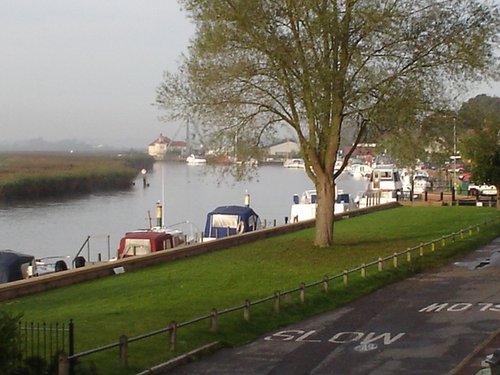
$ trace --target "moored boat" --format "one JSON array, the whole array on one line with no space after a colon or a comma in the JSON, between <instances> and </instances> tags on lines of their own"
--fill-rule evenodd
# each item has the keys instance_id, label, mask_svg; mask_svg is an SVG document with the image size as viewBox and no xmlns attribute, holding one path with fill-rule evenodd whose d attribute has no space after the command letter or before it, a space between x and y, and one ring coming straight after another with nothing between
<instances>
[{"instance_id":1,"label":"moored boat","mask_svg":"<svg viewBox=\"0 0 500 375\"><path fill-rule=\"evenodd\" d=\"M203 241L208 241L230 236L258 230L262 227L260 219L253 209L247 206L242 206L230 205L228 206L221 206L208 213L205 226Z\"/></svg>"},{"instance_id":2,"label":"moored boat","mask_svg":"<svg viewBox=\"0 0 500 375\"><path fill-rule=\"evenodd\" d=\"M305 190L300 197L297 193L293 197L293 203L291 207L290 220L293 222L315 219L316 215L317 201L317 194L316 190ZM351 195L340 190L336 190L336 194L334 208L334 214L340 214L355 209L356 205Z\"/></svg>"},{"instance_id":3,"label":"moored boat","mask_svg":"<svg viewBox=\"0 0 500 375\"><path fill-rule=\"evenodd\" d=\"M205 158L192 154L186 158L186 160L187 164L192 165L206 164L207 160Z\"/></svg>"},{"instance_id":4,"label":"moored boat","mask_svg":"<svg viewBox=\"0 0 500 375\"><path fill-rule=\"evenodd\" d=\"M297 158L293 158L295 159L287 159L283 164L284 167L286 168L305 169L305 163L303 159Z\"/></svg>"},{"instance_id":5,"label":"moored boat","mask_svg":"<svg viewBox=\"0 0 500 375\"><path fill-rule=\"evenodd\" d=\"M381 165L374 168L370 176L368 188L364 196L360 198L359 203L360 208L387 203L398 201L401 197L403 186L399 170L396 166L391 164L392 165Z\"/></svg>"}]
</instances>

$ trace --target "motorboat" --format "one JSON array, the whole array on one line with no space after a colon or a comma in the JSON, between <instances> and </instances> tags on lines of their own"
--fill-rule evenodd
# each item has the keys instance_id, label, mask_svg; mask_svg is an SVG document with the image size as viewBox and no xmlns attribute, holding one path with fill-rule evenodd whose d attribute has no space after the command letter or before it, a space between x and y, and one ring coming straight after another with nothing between
<instances>
[{"instance_id":1,"label":"motorboat","mask_svg":"<svg viewBox=\"0 0 500 375\"><path fill-rule=\"evenodd\" d=\"M30 278L28 277L37 276L36 261L34 256L17 252L12 250L0 250L0 284Z\"/></svg>"},{"instance_id":2,"label":"motorboat","mask_svg":"<svg viewBox=\"0 0 500 375\"><path fill-rule=\"evenodd\" d=\"M304 191L300 197L298 194L294 194L291 209L290 218L291 222L297 222L307 220L315 219L317 206L317 194L316 190L312 189ZM342 191L336 189L336 196L334 206L334 214L340 214L355 209L356 205L351 195Z\"/></svg>"},{"instance_id":3,"label":"motorboat","mask_svg":"<svg viewBox=\"0 0 500 375\"><path fill-rule=\"evenodd\" d=\"M230 205L228 206L221 206L208 213L205 226L203 241L208 241L253 231L254 231L262 228L261 221L259 217L252 208L245 206Z\"/></svg>"},{"instance_id":4,"label":"motorboat","mask_svg":"<svg viewBox=\"0 0 500 375\"><path fill-rule=\"evenodd\" d=\"M137 230L125 233L125 234L120 240L119 248L117 254L117 258L120 259L133 256L139 256L161 251L172 249L185 244L186 242L183 231L177 230L173 230L165 228L154 227L149 229Z\"/></svg>"},{"instance_id":5,"label":"motorboat","mask_svg":"<svg viewBox=\"0 0 500 375\"><path fill-rule=\"evenodd\" d=\"M398 169L395 165L389 164L391 165L380 165L374 168L370 176L368 188L364 195L360 198L359 203L360 208L387 203L398 201L401 197L403 189L403 185L400 173Z\"/></svg>"},{"instance_id":6,"label":"motorboat","mask_svg":"<svg viewBox=\"0 0 500 375\"><path fill-rule=\"evenodd\" d=\"M294 158L292 159L287 159L283 164L284 167L286 168L305 169L305 163L303 159L298 158Z\"/></svg>"},{"instance_id":7,"label":"motorboat","mask_svg":"<svg viewBox=\"0 0 500 375\"><path fill-rule=\"evenodd\" d=\"M206 164L207 160L204 158L203 157L192 154L191 154L187 157L186 162L190 165L195 165Z\"/></svg>"}]
</instances>

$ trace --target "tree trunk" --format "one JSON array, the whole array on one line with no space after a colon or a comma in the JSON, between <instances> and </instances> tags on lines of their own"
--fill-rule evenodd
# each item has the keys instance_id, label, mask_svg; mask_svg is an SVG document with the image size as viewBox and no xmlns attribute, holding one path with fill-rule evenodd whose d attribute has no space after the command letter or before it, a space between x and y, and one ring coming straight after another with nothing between
<instances>
[{"instance_id":1,"label":"tree trunk","mask_svg":"<svg viewBox=\"0 0 500 375\"><path fill-rule=\"evenodd\" d=\"M314 244L319 247L330 247L333 243L334 215L335 193L335 183L332 175L330 178L326 177L318 178L316 182L317 200L318 198L316 213L316 231Z\"/></svg>"}]
</instances>

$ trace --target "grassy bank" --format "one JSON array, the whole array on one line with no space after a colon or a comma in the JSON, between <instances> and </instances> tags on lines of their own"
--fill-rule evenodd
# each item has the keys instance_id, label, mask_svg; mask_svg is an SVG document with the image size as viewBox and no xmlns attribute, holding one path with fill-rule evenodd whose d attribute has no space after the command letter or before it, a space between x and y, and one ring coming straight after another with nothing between
<instances>
[{"instance_id":1,"label":"grassy bank","mask_svg":"<svg viewBox=\"0 0 500 375\"><path fill-rule=\"evenodd\" d=\"M118 341L118 337L123 334L132 337L167 326L173 320L180 322L205 315L213 308L222 309L242 304L246 299L255 300L272 295L274 291L297 287L302 282L309 283L377 259L498 216L496 209L473 207L402 207L341 221L335 224L335 249L319 249L312 247L313 230L305 230L209 254L146 269L0 303L0 309L15 313L23 313L26 321L65 322L72 318L75 322L76 346L77 352ZM82 359L95 362L100 374L132 374L180 353L219 339L227 345L239 345L273 329L324 311L333 309L389 283L426 269L448 263L450 259L470 251L500 235L498 220L495 225L483 228L480 232L455 242L408 263L403 261L397 271L387 266L384 272L369 272L366 279L353 275L346 288L341 282L331 284L330 293L326 294L320 288L308 290L305 305L299 302L298 297L284 299L280 314L274 314L272 302L252 307L250 322L243 321L241 311L220 317L216 334L209 332L207 320L181 329L178 333L178 350L174 353L168 351L167 336L163 335L129 344L129 367L125 369L118 368L117 348Z\"/></svg>"},{"instance_id":2,"label":"grassy bank","mask_svg":"<svg viewBox=\"0 0 500 375\"><path fill-rule=\"evenodd\" d=\"M21 153L19 154L0 154L0 200L27 199L36 199L61 195L86 193L99 190L123 188L128 188L137 174L142 168L151 168L153 160L144 154L123 154L119 156L103 154L43 153Z\"/></svg>"}]
</instances>

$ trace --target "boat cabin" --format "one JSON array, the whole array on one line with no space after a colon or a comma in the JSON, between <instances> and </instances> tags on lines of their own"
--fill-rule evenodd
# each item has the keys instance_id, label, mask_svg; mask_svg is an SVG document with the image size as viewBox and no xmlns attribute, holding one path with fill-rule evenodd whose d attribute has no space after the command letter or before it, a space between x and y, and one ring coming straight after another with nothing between
<instances>
[{"instance_id":1,"label":"boat cabin","mask_svg":"<svg viewBox=\"0 0 500 375\"><path fill-rule=\"evenodd\" d=\"M120 259L131 256L146 255L155 252L174 248L184 243L183 233L179 231L168 231L162 230L148 229L146 230L140 230L129 232L127 232L123 238L121 238L117 256Z\"/></svg>"},{"instance_id":2,"label":"boat cabin","mask_svg":"<svg viewBox=\"0 0 500 375\"><path fill-rule=\"evenodd\" d=\"M20 253L10 250L0 250L0 284L24 279L36 275L36 261L34 256Z\"/></svg>"},{"instance_id":3,"label":"boat cabin","mask_svg":"<svg viewBox=\"0 0 500 375\"><path fill-rule=\"evenodd\" d=\"M402 182L399 171L395 166L391 165L387 165L385 166L379 166L373 169L370 178L369 190L376 191L383 191L395 193L402 191Z\"/></svg>"},{"instance_id":4,"label":"boat cabin","mask_svg":"<svg viewBox=\"0 0 500 375\"><path fill-rule=\"evenodd\" d=\"M261 228L261 224L259 216L251 208L244 206L221 206L208 213L207 216L204 234L204 239L215 239L257 230Z\"/></svg>"}]
</instances>

